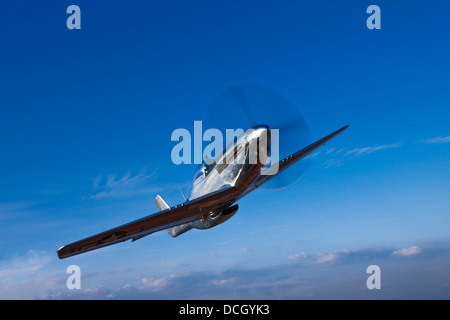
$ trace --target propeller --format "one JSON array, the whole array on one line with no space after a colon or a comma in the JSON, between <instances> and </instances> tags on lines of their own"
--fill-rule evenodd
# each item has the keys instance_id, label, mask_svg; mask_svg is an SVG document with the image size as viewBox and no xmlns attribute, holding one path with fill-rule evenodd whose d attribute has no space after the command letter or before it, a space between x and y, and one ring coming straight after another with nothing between
<instances>
[{"instance_id":1,"label":"propeller","mask_svg":"<svg viewBox=\"0 0 450 320\"><path fill-rule=\"evenodd\" d=\"M217 128L223 132L227 129L235 129L242 128L244 131L257 125L267 125L271 129L279 129L279 158L280 160L306 146L311 142L308 125L299 110L288 100L280 94L271 89L263 86L251 84L239 84L228 87L217 95L212 101L209 106L205 121L207 128ZM286 188L296 183L306 172L308 165L308 161L301 161L280 174L279 174L261 187L262 189L277 190Z\"/></svg>"}]
</instances>

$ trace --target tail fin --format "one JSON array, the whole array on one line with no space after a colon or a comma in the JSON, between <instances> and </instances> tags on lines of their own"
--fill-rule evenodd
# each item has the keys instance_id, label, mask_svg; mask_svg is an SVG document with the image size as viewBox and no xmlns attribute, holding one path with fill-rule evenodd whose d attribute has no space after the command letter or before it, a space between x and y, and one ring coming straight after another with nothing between
<instances>
[{"instance_id":1,"label":"tail fin","mask_svg":"<svg viewBox=\"0 0 450 320\"><path fill-rule=\"evenodd\" d=\"M173 227L167 229L169 234L173 237L175 237L187 231L188 231L192 228L189 223L178 226ZM159 211L162 211L170 208L169 206L163 199L159 194L155 199L155 203Z\"/></svg>"},{"instance_id":2,"label":"tail fin","mask_svg":"<svg viewBox=\"0 0 450 320\"><path fill-rule=\"evenodd\" d=\"M162 211L170 208L169 206L163 199L160 195L156 195L158 196L155 199L155 203L159 211Z\"/></svg>"}]
</instances>

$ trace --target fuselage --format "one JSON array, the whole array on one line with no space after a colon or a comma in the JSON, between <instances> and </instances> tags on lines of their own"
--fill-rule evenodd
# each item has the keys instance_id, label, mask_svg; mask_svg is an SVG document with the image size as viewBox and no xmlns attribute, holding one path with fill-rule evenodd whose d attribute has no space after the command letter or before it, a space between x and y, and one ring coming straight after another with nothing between
<instances>
[{"instance_id":1,"label":"fuselage","mask_svg":"<svg viewBox=\"0 0 450 320\"><path fill-rule=\"evenodd\" d=\"M232 204L244 195L252 188L252 183L261 175L261 170L265 165L269 151L269 144L271 136L270 129L266 126L261 125L252 128L246 131L235 139L233 143L230 143L216 159L210 164L203 163L194 174L192 190L188 200L192 200L222 189L232 187L236 188L238 194L234 201L219 209L215 212L205 212L205 216L201 219L167 229L169 233L173 238L193 228L200 229L208 229L218 225L232 217L238 209L237 205L231 207Z\"/></svg>"},{"instance_id":2,"label":"fuselage","mask_svg":"<svg viewBox=\"0 0 450 320\"><path fill-rule=\"evenodd\" d=\"M261 173L261 169L265 164L269 150L270 134L270 129L266 126L261 125L249 129L235 139L234 142L227 146L219 156L209 165L204 162L194 175L192 190L188 200L192 200L223 188L230 187L234 187L245 190Z\"/></svg>"}]
</instances>

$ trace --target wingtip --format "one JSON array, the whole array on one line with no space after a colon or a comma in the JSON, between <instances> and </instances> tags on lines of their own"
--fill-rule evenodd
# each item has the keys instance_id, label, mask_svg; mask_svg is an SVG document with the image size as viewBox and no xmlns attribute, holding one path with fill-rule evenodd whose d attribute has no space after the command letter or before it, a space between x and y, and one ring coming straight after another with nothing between
<instances>
[{"instance_id":1,"label":"wingtip","mask_svg":"<svg viewBox=\"0 0 450 320\"><path fill-rule=\"evenodd\" d=\"M334 132L337 134L341 133L346 130L349 126L350 125L346 125L336 131Z\"/></svg>"},{"instance_id":2,"label":"wingtip","mask_svg":"<svg viewBox=\"0 0 450 320\"><path fill-rule=\"evenodd\" d=\"M63 246L59 248L56 253L57 253L59 259L63 259L65 257L62 255L62 251L61 250L66 246Z\"/></svg>"}]
</instances>

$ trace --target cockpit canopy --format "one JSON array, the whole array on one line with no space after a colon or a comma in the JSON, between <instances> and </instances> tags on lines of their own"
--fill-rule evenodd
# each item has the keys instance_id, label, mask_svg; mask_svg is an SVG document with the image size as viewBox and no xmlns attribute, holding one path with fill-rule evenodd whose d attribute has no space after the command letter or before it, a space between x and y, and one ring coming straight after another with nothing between
<instances>
[{"instance_id":1,"label":"cockpit canopy","mask_svg":"<svg viewBox=\"0 0 450 320\"><path fill-rule=\"evenodd\" d=\"M203 164L198 165L194 173L193 178L193 185L194 185L201 181L201 180L196 181L202 176L205 176L208 172L208 170L210 166L204 162L201 163Z\"/></svg>"}]
</instances>

